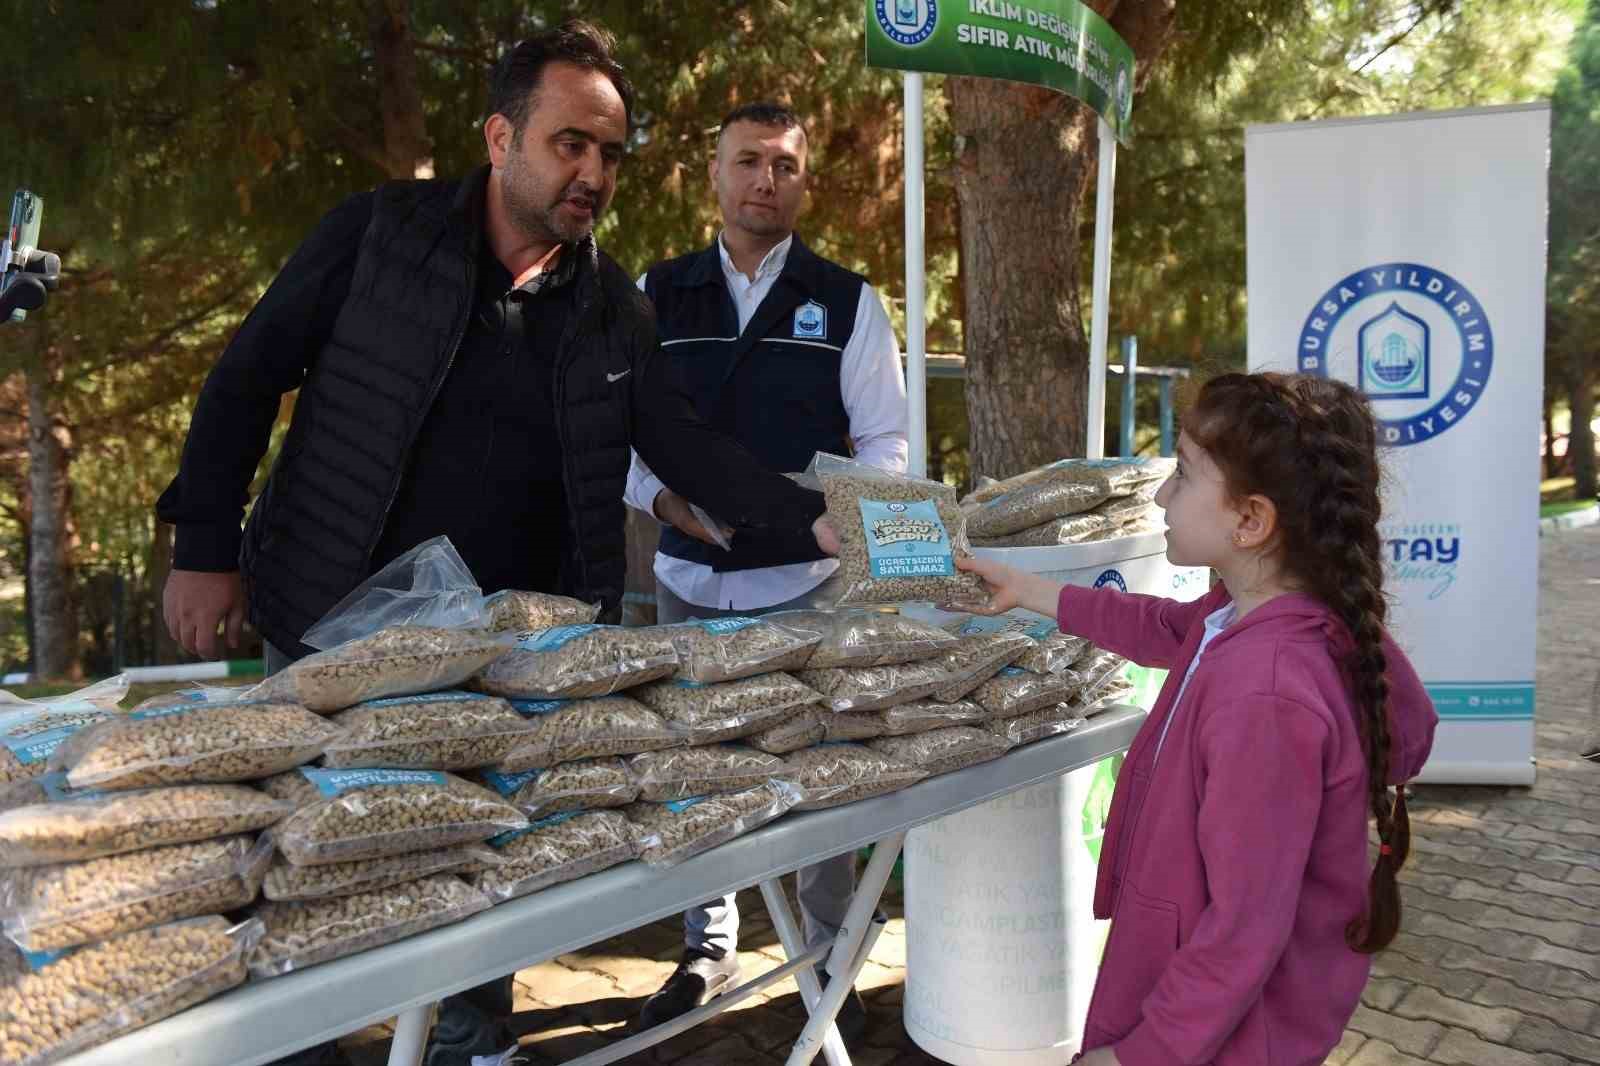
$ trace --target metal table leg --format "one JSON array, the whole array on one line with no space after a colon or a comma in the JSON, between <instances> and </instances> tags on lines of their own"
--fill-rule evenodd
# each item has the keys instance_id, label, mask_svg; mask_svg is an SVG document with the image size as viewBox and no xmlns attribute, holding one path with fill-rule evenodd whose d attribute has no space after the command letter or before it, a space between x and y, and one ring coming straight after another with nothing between
<instances>
[{"instance_id":1,"label":"metal table leg","mask_svg":"<svg viewBox=\"0 0 1600 1066\"><path fill-rule=\"evenodd\" d=\"M759 885L770 917L787 957L798 958L807 953L803 935L790 907L780 880L763 881ZM822 1051L830 1066L852 1066L851 1058L833 1021L834 1015L830 1015L822 1037ZM802 1001L810 1015L815 1016L822 996L820 982L815 967L809 966L800 969L795 975ZM825 961L823 956L829 945L819 943L817 953L819 962Z\"/></svg>"},{"instance_id":2,"label":"metal table leg","mask_svg":"<svg viewBox=\"0 0 1600 1066\"><path fill-rule=\"evenodd\" d=\"M434 1004L424 1004L401 1013L398 1017L388 1059L388 1066L421 1066L431 1028Z\"/></svg>"}]
</instances>

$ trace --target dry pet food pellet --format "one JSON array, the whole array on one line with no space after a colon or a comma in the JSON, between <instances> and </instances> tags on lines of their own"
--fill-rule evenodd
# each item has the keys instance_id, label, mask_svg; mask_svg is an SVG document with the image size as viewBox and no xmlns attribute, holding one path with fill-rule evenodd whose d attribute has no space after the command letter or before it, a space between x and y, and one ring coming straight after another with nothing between
<instances>
[{"instance_id":1,"label":"dry pet food pellet","mask_svg":"<svg viewBox=\"0 0 1600 1066\"><path fill-rule=\"evenodd\" d=\"M1010 534L990 536L973 535L972 542L977 547L1034 547L1092 543L1118 536L1122 525L1115 520L1093 513L1088 513L1053 519Z\"/></svg>"},{"instance_id":2,"label":"dry pet food pellet","mask_svg":"<svg viewBox=\"0 0 1600 1066\"><path fill-rule=\"evenodd\" d=\"M787 765L784 779L798 790L801 798L795 809L805 811L822 809L889 793L916 783L928 775L924 770L860 745L830 743L796 752L784 758Z\"/></svg>"},{"instance_id":3,"label":"dry pet food pellet","mask_svg":"<svg viewBox=\"0 0 1600 1066\"><path fill-rule=\"evenodd\" d=\"M641 752L682 745L686 738L667 724L662 717L627 695L568 701L511 701L514 708L528 720L532 730L494 768L502 773L515 774L580 759Z\"/></svg>"},{"instance_id":4,"label":"dry pet food pellet","mask_svg":"<svg viewBox=\"0 0 1600 1066\"><path fill-rule=\"evenodd\" d=\"M671 866L729 841L782 815L794 804L798 794L780 783L770 782L757 788L660 804L637 802L623 810L635 828L644 861L652 866Z\"/></svg>"},{"instance_id":5,"label":"dry pet food pellet","mask_svg":"<svg viewBox=\"0 0 1600 1066\"><path fill-rule=\"evenodd\" d=\"M492 866L472 878L475 887L496 904L601 871L636 858L640 850L635 828L623 814L617 811L567 812L547 818L525 830L490 842L495 855Z\"/></svg>"},{"instance_id":6,"label":"dry pet food pellet","mask_svg":"<svg viewBox=\"0 0 1600 1066\"><path fill-rule=\"evenodd\" d=\"M309 866L294 865L281 855L275 857L265 876L262 893L270 900L282 901L331 898L378 890L432 875L466 870L484 857L485 848L481 845L460 846L406 853L389 857Z\"/></svg>"},{"instance_id":7,"label":"dry pet food pellet","mask_svg":"<svg viewBox=\"0 0 1600 1066\"><path fill-rule=\"evenodd\" d=\"M568 699L603 696L672 674L678 666L678 656L666 627L625 628L616 626L575 625L522 634L512 650L473 678L473 687L493 695L521 699Z\"/></svg>"},{"instance_id":8,"label":"dry pet food pellet","mask_svg":"<svg viewBox=\"0 0 1600 1066\"><path fill-rule=\"evenodd\" d=\"M42 1066L165 1018L241 984L246 976L243 955L261 932L257 922L231 927L222 917L208 916L130 933L74 951L0 988L0 1060L10 1066Z\"/></svg>"},{"instance_id":9,"label":"dry pet food pellet","mask_svg":"<svg viewBox=\"0 0 1600 1066\"><path fill-rule=\"evenodd\" d=\"M1134 692L1134 685L1125 679L1115 678L1106 683L1091 697L1087 698L1082 694L1075 698L1069 706L1074 713L1087 718L1101 713L1120 703L1127 702Z\"/></svg>"},{"instance_id":10,"label":"dry pet food pellet","mask_svg":"<svg viewBox=\"0 0 1600 1066\"><path fill-rule=\"evenodd\" d=\"M805 665L812 669L890 665L932 658L955 645L956 637L937 626L884 611L855 609L835 611L788 611L765 616L773 623L807 632L821 632L822 636Z\"/></svg>"},{"instance_id":11,"label":"dry pet food pellet","mask_svg":"<svg viewBox=\"0 0 1600 1066\"><path fill-rule=\"evenodd\" d=\"M112 717L112 711L91 707L79 709L55 711L43 709L10 710L6 705L0 704L0 786L29 780L45 773L50 756L62 742L82 729Z\"/></svg>"},{"instance_id":12,"label":"dry pet food pellet","mask_svg":"<svg viewBox=\"0 0 1600 1066\"><path fill-rule=\"evenodd\" d=\"M97 794L20 807L0 814L0 867L23 867L85 860L168 844L184 843L257 830L273 825L293 809L290 804L243 785L199 785Z\"/></svg>"},{"instance_id":13,"label":"dry pet food pellet","mask_svg":"<svg viewBox=\"0 0 1600 1066\"><path fill-rule=\"evenodd\" d=\"M1073 671L1068 670L1053 674L1037 674L1015 667L1007 667L994 677L980 685L973 693L973 698L993 717L1010 717L1028 713L1068 701L1082 688L1082 678Z\"/></svg>"},{"instance_id":14,"label":"dry pet food pellet","mask_svg":"<svg viewBox=\"0 0 1600 1066\"><path fill-rule=\"evenodd\" d=\"M884 735L885 728L880 716L883 712L872 711L860 712L829 713L824 720L825 743L845 743L871 739Z\"/></svg>"},{"instance_id":15,"label":"dry pet food pellet","mask_svg":"<svg viewBox=\"0 0 1600 1066\"><path fill-rule=\"evenodd\" d=\"M823 717L814 706L808 705L790 719L744 738L746 743L761 751L776 755L782 755L820 742L825 739L825 728ZM831 711L826 715L832 717Z\"/></svg>"},{"instance_id":16,"label":"dry pet food pellet","mask_svg":"<svg viewBox=\"0 0 1600 1066\"><path fill-rule=\"evenodd\" d=\"M968 534L975 538L997 538L1040 526L1053 520L1089 511L1111 498L1108 480L1091 469L1069 464L1059 466L1048 475L989 499L968 513Z\"/></svg>"},{"instance_id":17,"label":"dry pet food pellet","mask_svg":"<svg viewBox=\"0 0 1600 1066\"><path fill-rule=\"evenodd\" d=\"M456 876L445 873L372 891L326 899L261 903L256 913L266 929L260 943L249 958L249 972L258 979L276 976L387 944L464 919L488 908L491 902L476 889Z\"/></svg>"},{"instance_id":18,"label":"dry pet food pellet","mask_svg":"<svg viewBox=\"0 0 1600 1066\"><path fill-rule=\"evenodd\" d=\"M797 676L820 693L824 705L834 712L856 712L882 709L928 696L951 682L951 676L938 659L872 667L858 667L800 671Z\"/></svg>"},{"instance_id":19,"label":"dry pet food pellet","mask_svg":"<svg viewBox=\"0 0 1600 1066\"><path fill-rule=\"evenodd\" d=\"M1076 708L1062 704L1018 716L994 719L986 724L987 728L1014 746L1026 745L1054 736L1070 732L1082 725L1086 720Z\"/></svg>"},{"instance_id":20,"label":"dry pet food pellet","mask_svg":"<svg viewBox=\"0 0 1600 1066\"><path fill-rule=\"evenodd\" d=\"M480 630L397 625L301 659L269 678L251 691L249 699L288 699L316 712L329 713L375 699L455 688L510 649L503 637Z\"/></svg>"},{"instance_id":21,"label":"dry pet food pellet","mask_svg":"<svg viewBox=\"0 0 1600 1066\"><path fill-rule=\"evenodd\" d=\"M676 677L702 683L724 682L776 671L792 670L805 665L822 635L819 631L804 631L796 626L781 626L763 619L737 617L690 622L663 628L670 634L679 659Z\"/></svg>"},{"instance_id":22,"label":"dry pet food pellet","mask_svg":"<svg viewBox=\"0 0 1600 1066\"><path fill-rule=\"evenodd\" d=\"M449 770L473 768L497 763L531 731L526 721L504 699L465 692L447 692L399 697L362 704L336 714L331 720L342 732L323 752L323 765L332 768L380 767Z\"/></svg>"},{"instance_id":23,"label":"dry pet food pellet","mask_svg":"<svg viewBox=\"0 0 1600 1066\"><path fill-rule=\"evenodd\" d=\"M1014 661L1013 665L1035 673L1056 673L1067 669L1089 653L1091 647L1085 638L1062 633L1054 620L1026 612L993 617L971 616L951 624L952 631L963 637L991 633L1019 633L1033 640L1035 644Z\"/></svg>"},{"instance_id":24,"label":"dry pet food pellet","mask_svg":"<svg viewBox=\"0 0 1600 1066\"><path fill-rule=\"evenodd\" d=\"M979 723L987 719L988 713L976 702L965 700L948 703L932 700L918 700L875 713L883 725L883 735L891 736L906 735L954 725Z\"/></svg>"},{"instance_id":25,"label":"dry pet food pellet","mask_svg":"<svg viewBox=\"0 0 1600 1066\"><path fill-rule=\"evenodd\" d=\"M1095 513L1105 517L1121 525L1126 525L1131 522L1153 518L1161 509L1156 506L1152 499L1142 493L1137 493L1111 500L1097 508Z\"/></svg>"},{"instance_id":26,"label":"dry pet food pellet","mask_svg":"<svg viewBox=\"0 0 1600 1066\"><path fill-rule=\"evenodd\" d=\"M515 590L504 590L487 597L484 604L489 620L489 629L494 632L525 633L559 626L589 624L594 622L600 611L600 604L586 604L576 599L557 595Z\"/></svg>"},{"instance_id":27,"label":"dry pet food pellet","mask_svg":"<svg viewBox=\"0 0 1600 1066\"><path fill-rule=\"evenodd\" d=\"M28 951L54 951L100 940L171 921L239 909L254 901L273 850L269 840L242 835L210 841L167 846L80 862L31 868L13 872L0 887L5 934Z\"/></svg>"},{"instance_id":28,"label":"dry pet food pellet","mask_svg":"<svg viewBox=\"0 0 1600 1066\"><path fill-rule=\"evenodd\" d=\"M969 726L954 726L908 736L882 738L868 742L868 747L885 756L919 768L931 775L943 774L1000 757L1010 749L1009 741L985 729Z\"/></svg>"},{"instance_id":29,"label":"dry pet food pellet","mask_svg":"<svg viewBox=\"0 0 1600 1066\"><path fill-rule=\"evenodd\" d=\"M431 771L365 769L355 770L301 770L282 774L263 783L263 788L297 806L273 834L281 851L293 863L308 865L382 857L488 839L502 832L526 827L529 821L516 808L490 790L447 773Z\"/></svg>"},{"instance_id":30,"label":"dry pet food pellet","mask_svg":"<svg viewBox=\"0 0 1600 1066\"><path fill-rule=\"evenodd\" d=\"M1122 677L1129 663L1126 659L1114 653L1097 648L1074 667L1075 671L1082 679L1082 701L1091 702L1098 698L1107 685Z\"/></svg>"},{"instance_id":31,"label":"dry pet food pellet","mask_svg":"<svg viewBox=\"0 0 1600 1066\"><path fill-rule=\"evenodd\" d=\"M326 720L296 705L273 703L223 703L219 704L180 704L131 712L82 731L62 745L52 758L52 769L65 770L70 787L84 789L134 789L168 784L227 783L260 779L313 760L340 731Z\"/></svg>"},{"instance_id":32,"label":"dry pet food pellet","mask_svg":"<svg viewBox=\"0 0 1600 1066\"><path fill-rule=\"evenodd\" d=\"M971 556L965 517L958 506L954 489L941 483L881 471L860 463L819 455L815 464L826 501L828 519L840 539L840 574L844 587L839 606L862 606L917 601L978 603L988 599L983 582L976 575L955 569L955 560Z\"/></svg>"},{"instance_id":33,"label":"dry pet food pellet","mask_svg":"<svg viewBox=\"0 0 1600 1066\"><path fill-rule=\"evenodd\" d=\"M639 785L623 760L616 757L572 760L546 768L507 774L487 770L481 775L486 785L505 797L530 818L540 818L563 812L624 806L638 798Z\"/></svg>"},{"instance_id":34,"label":"dry pet food pellet","mask_svg":"<svg viewBox=\"0 0 1600 1066\"><path fill-rule=\"evenodd\" d=\"M955 702L966 697L982 683L1019 658L1034 646L1033 640L1022 633L995 632L961 637L958 647L936 660L950 680L933 694L940 702Z\"/></svg>"},{"instance_id":35,"label":"dry pet food pellet","mask_svg":"<svg viewBox=\"0 0 1600 1066\"><path fill-rule=\"evenodd\" d=\"M677 679L653 683L635 690L633 694L641 702L656 711L691 744L705 744L734 739L762 730L796 714L800 706L816 702L820 698L817 692L788 674L778 672L709 686Z\"/></svg>"},{"instance_id":36,"label":"dry pet food pellet","mask_svg":"<svg viewBox=\"0 0 1600 1066\"><path fill-rule=\"evenodd\" d=\"M629 767L638 782L640 799L652 802L664 802L691 798L717 792L738 791L758 786L778 776L784 768L783 759L741 745L714 744L638 754L629 758Z\"/></svg>"}]
</instances>

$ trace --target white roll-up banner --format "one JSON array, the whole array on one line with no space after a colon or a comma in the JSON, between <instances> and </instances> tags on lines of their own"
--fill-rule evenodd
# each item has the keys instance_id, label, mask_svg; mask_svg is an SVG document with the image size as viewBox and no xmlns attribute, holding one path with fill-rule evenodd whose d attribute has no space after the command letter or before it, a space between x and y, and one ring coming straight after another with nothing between
<instances>
[{"instance_id":1,"label":"white roll-up banner","mask_svg":"<svg viewBox=\"0 0 1600 1066\"><path fill-rule=\"evenodd\" d=\"M1419 669L1442 719L1422 781L1528 785L1533 779L1541 401L1543 370L1549 108L1537 104L1253 127L1246 133L1249 367L1332 376L1360 387L1378 418L1386 482L1382 528L1391 631Z\"/></svg>"}]
</instances>

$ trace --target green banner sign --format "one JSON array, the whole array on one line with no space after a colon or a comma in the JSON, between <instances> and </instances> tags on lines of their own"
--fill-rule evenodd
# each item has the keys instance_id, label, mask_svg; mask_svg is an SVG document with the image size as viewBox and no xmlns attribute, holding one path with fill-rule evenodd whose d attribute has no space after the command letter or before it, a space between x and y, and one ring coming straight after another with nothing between
<instances>
[{"instance_id":1,"label":"green banner sign","mask_svg":"<svg viewBox=\"0 0 1600 1066\"><path fill-rule=\"evenodd\" d=\"M1107 121L1120 140L1125 138L1132 110L1134 53L1109 24L1077 0L1029 0L1023 4L997 0L866 0L867 65L902 70L996 78L1049 87L1085 102Z\"/></svg>"}]
</instances>

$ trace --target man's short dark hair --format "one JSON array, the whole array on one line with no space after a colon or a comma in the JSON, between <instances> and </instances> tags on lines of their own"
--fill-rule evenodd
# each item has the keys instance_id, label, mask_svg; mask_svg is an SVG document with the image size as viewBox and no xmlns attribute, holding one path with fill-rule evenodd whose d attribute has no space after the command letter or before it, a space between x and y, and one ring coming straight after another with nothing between
<instances>
[{"instance_id":1,"label":"man's short dark hair","mask_svg":"<svg viewBox=\"0 0 1600 1066\"><path fill-rule=\"evenodd\" d=\"M719 133L739 122L748 122L771 127L780 127L786 130L799 128L804 135L804 126L800 119L792 109L774 102L762 101L744 105L728 113L722 121Z\"/></svg>"},{"instance_id":2,"label":"man's short dark hair","mask_svg":"<svg viewBox=\"0 0 1600 1066\"><path fill-rule=\"evenodd\" d=\"M572 18L555 27L521 41L498 61L491 75L488 105L490 115L501 114L510 120L519 137L537 93L545 66L553 62L564 62L598 71L606 75L622 98L626 117L630 122L636 93L622 66L613 56L616 43L614 35L588 21Z\"/></svg>"}]
</instances>

